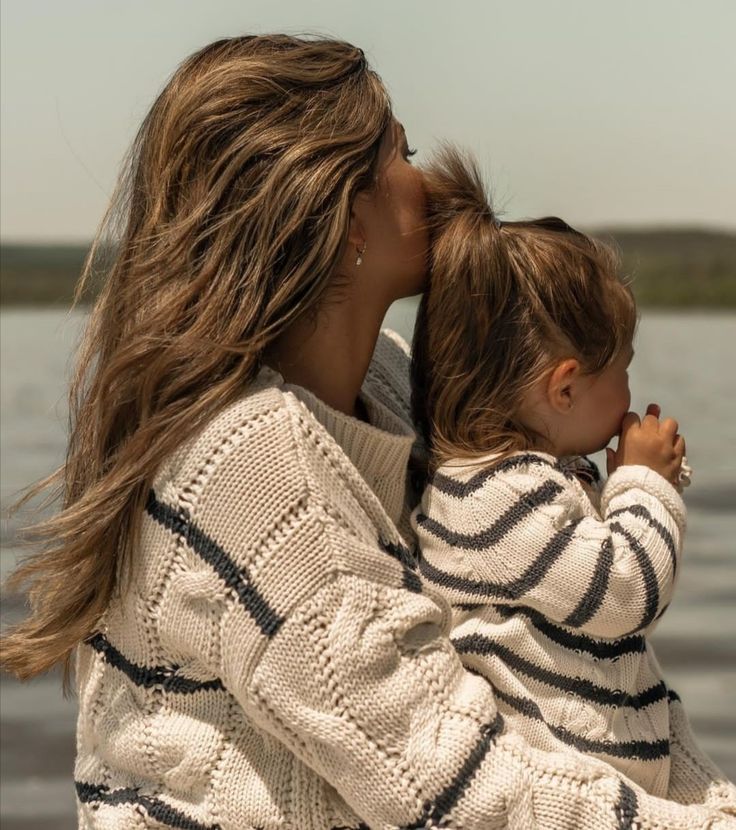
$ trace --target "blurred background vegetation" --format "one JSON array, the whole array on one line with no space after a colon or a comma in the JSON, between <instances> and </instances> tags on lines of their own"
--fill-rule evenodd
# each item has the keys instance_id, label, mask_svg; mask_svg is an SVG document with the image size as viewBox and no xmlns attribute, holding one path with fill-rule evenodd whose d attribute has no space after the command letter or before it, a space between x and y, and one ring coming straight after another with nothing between
<instances>
[{"instance_id":1,"label":"blurred background vegetation","mask_svg":"<svg viewBox=\"0 0 736 830\"><path fill-rule=\"evenodd\" d=\"M591 231L595 236L614 243L621 251L624 272L630 279L640 307L681 308L736 308L736 233L728 231L668 229L653 230L606 229ZM0 303L4 306L69 306L88 249L83 245L28 245L0 244Z\"/></svg>"}]
</instances>

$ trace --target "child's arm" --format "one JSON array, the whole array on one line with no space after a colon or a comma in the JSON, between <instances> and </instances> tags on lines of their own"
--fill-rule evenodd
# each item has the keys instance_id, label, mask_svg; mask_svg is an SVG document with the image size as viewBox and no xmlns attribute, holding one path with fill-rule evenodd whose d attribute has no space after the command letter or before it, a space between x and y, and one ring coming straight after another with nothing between
<instances>
[{"instance_id":1,"label":"child's arm","mask_svg":"<svg viewBox=\"0 0 736 830\"><path fill-rule=\"evenodd\" d=\"M678 493L662 476L645 466L622 466L611 475L602 492L602 519L594 515L578 482L541 454L514 457L454 489L436 477L428 496L434 507L431 519L420 514L416 520L424 532L436 537L438 555L422 563L425 577L450 589L458 602L488 602L526 606L537 610L550 619L598 637L618 638L647 628L671 600L685 522L685 507ZM443 573L442 560L444 552L467 565L474 578Z\"/></svg>"}]
</instances>

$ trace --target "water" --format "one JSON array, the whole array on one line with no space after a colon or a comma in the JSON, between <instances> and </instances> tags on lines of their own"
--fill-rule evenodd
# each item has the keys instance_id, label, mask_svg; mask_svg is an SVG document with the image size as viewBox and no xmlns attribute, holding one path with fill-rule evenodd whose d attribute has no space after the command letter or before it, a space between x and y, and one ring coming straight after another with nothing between
<instances>
[{"instance_id":1,"label":"water","mask_svg":"<svg viewBox=\"0 0 736 830\"><path fill-rule=\"evenodd\" d=\"M733 780L736 776L736 645L736 384L733 344L736 340L736 314L647 313L641 322L631 374L632 406L642 411L650 400L660 403L664 413L677 417L688 443L688 457L694 469L694 484L687 492L689 523L685 556L676 597L653 637L667 680L681 695L703 746ZM53 310L0 310L0 351L2 375L0 390L0 498L6 507L20 488L48 473L63 460L65 437L65 393L73 349L83 326L84 315ZM0 682L3 784L0 817L4 830L75 826L72 780L75 704L62 698L58 678L53 675L23 687L4 676ZM386 322L410 340L415 301L398 302L390 311ZM4 577L13 567L19 552L13 545L16 521L3 525L0 571Z\"/></svg>"}]
</instances>

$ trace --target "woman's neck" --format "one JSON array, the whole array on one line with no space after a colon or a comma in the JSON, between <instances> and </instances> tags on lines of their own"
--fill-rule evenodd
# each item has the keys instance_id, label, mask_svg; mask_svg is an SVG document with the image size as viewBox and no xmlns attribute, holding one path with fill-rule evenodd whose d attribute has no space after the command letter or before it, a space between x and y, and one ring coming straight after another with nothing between
<instances>
[{"instance_id":1,"label":"woman's neck","mask_svg":"<svg viewBox=\"0 0 736 830\"><path fill-rule=\"evenodd\" d=\"M375 348L381 325L388 307L385 303L376 302L369 306L360 298L348 296L338 299L326 299L314 320L302 318L290 326L264 353L265 362L280 373L286 382L304 387L332 408L354 417L365 417L365 410L358 397Z\"/></svg>"}]
</instances>

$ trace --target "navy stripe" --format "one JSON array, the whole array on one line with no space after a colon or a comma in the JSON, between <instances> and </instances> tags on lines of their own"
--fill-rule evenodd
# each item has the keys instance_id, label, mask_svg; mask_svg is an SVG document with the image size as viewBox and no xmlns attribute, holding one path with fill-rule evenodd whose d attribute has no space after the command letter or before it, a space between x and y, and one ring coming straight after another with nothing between
<instances>
[{"instance_id":1,"label":"navy stripe","mask_svg":"<svg viewBox=\"0 0 736 830\"><path fill-rule=\"evenodd\" d=\"M502 715L498 711L493 721L482 726L479 739L451 783L433 799L424 803L422 814L418 820L410 825L403 826L400 830L422 830L427 827L446 826L442 822L456 805L470 784L474 776L494 742L503 729L504 724Z\"/></svg>"},{"instance_id":2,"label":"navy stripe","mask_svg":"<svg viewBox=\"0 0 736 830\"><path fill-rule=\"evenodd\" d=\"M681 704L681 699L679 695L673 689L668 689L668 700L671 702L680 702Z\"/></svg>"},{"instance_id":3,"label":"navy stripe","mask_svg":"<svg viewBox=\"0 0 736 830\"><path fill-rule=\"evenodd\" d=\"M394 543L380 538L379 543L380 547L387 553L397 560L401 564L403 572L403 584L405 588L413 592L418 593L422 593L422 585L421 580L416 572L417 564L409 549L398 543Z\"/></svg>"},{"instance_id":4,"label":"navy stripe","mask_svg":"<svg viewBox=\"0 0 736 830\"><path fill-rule=\"evenodd\" d=\"M212 567L230 589L234 591L242 604L265 635L271 637L276 634L285 620L268 605L266 600L251 583L248 573L231 558L218 544L191 521L184 510L178 510L157 500L155 493L150 490L146 505L146 509L150 516L160 524L183 538L190 547L208 564Z\"/></svg>"},{"instance_id":5,"label":"navy stripe","mask_svg":"<svg viewBox=\"0 0 736 830\"><path fill-rule=\"evenodd\" d=\"M546 545L537 557L518 578L505 584L470 579L454 575L437 568L424 559L420 559L419 568L426 578L444 587L461 591L473 595L516 600L539 584L569 544L582 518L578 518L558 531Z\"/></svg>"},{"instance_id":6,"label":"navy stripe","mask_svg":"<svg viewBox=\"0 0 736 830\"><path fill-rule=\"evenodd\" d=\"M143 808L151 818L167 826L181 830L221 830L221 826L217 824L204 824L193 819L160 799L141 794L137 788L122 788L110 791L106 785L95 785L84 782L74 782L78 798L81 803L97 802L105 805L114 806L129 804Z\"/></svg>"},{"instance_id":7,"label":"navy stripe","mask_svg":"<svg viewBox=\"0 0 736 830\"><path fill-rule=\"evenodd\" d=\"M506 586L490 582L470 579L452 574L437 568L429 563L425 558L419 558L419 569L423 576L434 583L450 589L461 591L471 595L487 597L504 598L510 600L514 599Z\"/></svg>"},{"instance_id":8,"label":"navy stripe","mask_svg":"<svg viewBox=\"0 0 736 830\"><path fill-rule=\"evenodd\" d=\"M538 585L563 553L571 541L582 519L582 517L568 523L555 534L543 549L539 555L517 579L508 584L508 589L513 597L520 597Z\"/></svg>"},{"instance_id":9,"label":"navy stripe","mask_svg":"<svg viewBox=\"0 0 736 830\"><path fill-rule=\"evenodd\" d=\"M552 641L571 651L584 652L597 659L616 659L628 654L642 653L646 650L645 638L638 635L630 636L611 641L593 638L588 636L567 631L553 624L542 614L534 609L522 606L495 605L494 609L499 615L505 618L511 617L518 613L528 618L536 630Z\"/></svg>"},{"instance_id":10,"label":"navy stripe","mask_svg":"<svg viewBox=\"0 0 736 830\"><path fill-rule=\"evenodd\" d=\"M613 546L610 537L606 537L601 546L591 582L575 609L563 620L563 624L578 628L589 621L596 613L605 599L613 563Z\"/></svg>"},{"instance_id":11,"label":"navy stripe","mask_svg":"<svg viewBox=\"0 0 736 830\"><path fill-rule=\"evenodd\" d=\"M527 516L542 505L551 503L557 495L563 491L563 487L552 480L547 480L538 487L522 495L517 502L510 507L489 527L476 533L470 534L453 531L436 521L421 513L417 515L416 522L428 532L452 546L469 550L483 550L497 543Z\"/></svg>"},{"instance_id":12,"label":"navy stripe","mask_svg":"<svg viewBox=\"0 0 736 830\"><path fill-rule=\"evenodd\" d=\"M476 633L452 640L452 644L460 654L474 654L482 656L498 656L508 667L537 681L601 705L642 709L667 697L667 688L662 681L633 696L621 690L613 690L602 687L586 679L571 677L551 671L527 660L514 652L506 646L488 637Z\"/></svg>"},{"instance_id":13,"label":"navy stripe","mask_svg":"<svg viewBox=\"0 0 736 830\"><path fill-rule=\"evenodd\" d=\"M440 491L456 498L464 498L481 488L488 480L503 472L525 466L542 466L556 471L566 476L570 477L564 469L545 458L535 454L526 453L522 455L511 456L482 470L466 482L460 482L438 471L434 475L431 480L431 485Z\"/></svg>"},{"instance_id":14,"label":"navy stripe","mask_svg":"<svg viewBox=\"0 0 736 830\"><path fill-rule=\"evenodd\" d=\"M610 526L611 530L622 535L635 555L642 574L646 597L646 605L641 623L631 633L644 629L655 619L659 604L659 587L656 574L646 551L636 538L617 522L613 522Z\"/></svg>"},{"instance_id":15,"label":"navy stripe","mask_svg":"<svg viewBox=\"0 0 736 830\"><path fill-rule=\"evenodd\" d=\"M637 740L620 742L588 739L573 733L563 727L548 723L544 718L541 711L535 702L526 698L517 697L498 689L494 687L494 692L499 699L515 710L527 717L543 724L550 732L555 737L564 743L586 753L598 753L620 758L644 760L649 761L667 757L669 753L669 741L665 739L654 741Z\"/></svg>"},{"instance_id":16,"label":"navy stripe","mask_svg":"<svg viewBox=\"0 0 736 830\"><path fill-rule=\"evenodd\" d=\"M136 802L139 794L137 789L133 788L122 788L112 791L105 785L96 785L85 782L75 782L75 787L78 799L83 803L89 803L93 801L99 801L112 806L116 806Z\"/></svg>"},{"instance_id":17,"label":"navy stripe","mask_svg":"<svg viewBox=\"0 0 736 830\"><path fill-rule=\"evenodd\" d=\"M200 691L219 691L225 689L220 679L197 681L178 674L179 668L176 664L169 667L159 666L142 666L132 662L116 649L102 633L98 632L84 641L96 651L101 654L107 663L122 672L136 685L146 688L161 686L165 691L174 693L189 694Z\"/></svg>"},{"instance_id":18,"label":"navy stripe","mask_svg":"<svg viewBox=\"0 0 736 830\"><path fill-rule=\"evenodd\" d=\"M663 524L653 517L649 510L645 506L638 504L634 504L629 506L618 509L608 514L606 520L628 513L642 519L646 520L649 525L656 530L660 537L666 545L672 561L673 571L676 571L677 565L677 556L675 540L669 530Z\"/></svg>"},{"instance_id":19,"label":"navy stripe","mask_svg":"<svg viewBox=\"0 0 736 830\"><path fill-rule=\"evenodd\" d=\"M618 824L618 830L633 830L640 825L636 823L636 819L638 808L638 800L635 791L623 780L619 780L620 788L619 799L614 809Z\"/></svg>"}]
</instances>

